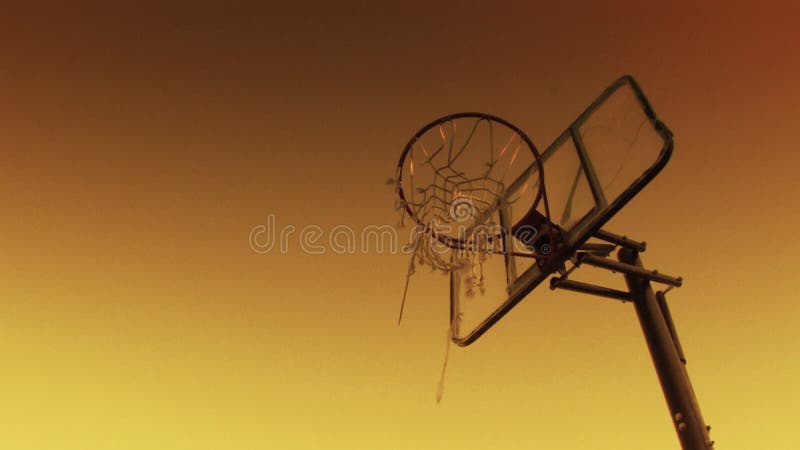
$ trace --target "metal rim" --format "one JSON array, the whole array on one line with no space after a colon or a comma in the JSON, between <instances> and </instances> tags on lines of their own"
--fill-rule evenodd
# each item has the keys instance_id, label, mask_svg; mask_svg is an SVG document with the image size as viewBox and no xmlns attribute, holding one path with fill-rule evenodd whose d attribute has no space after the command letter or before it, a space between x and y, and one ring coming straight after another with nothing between
<instances>
[{"instance_id":1,"label":"metal rim","mask_svg":"<svg viewBox=\"0 0 800 450\"><path fill-rule=\"evenodd\" d=\"M543 202L546 219L550 222L550 216L545 187L544 170L543 160L537 148L528 136L518 127L504 119L490 114L473 112L462 112L441 117L429 123L416 132L406 145L400 157L396 171L396 178L397 194L405 210L409 215L425 232L430 234L443 244L455 249L464 249L466 244L464 240L441 235L437 233L424 223L417 216L406 198L402 185L402 178L404 163L413 146L421 136L434 127L460 118L473 118L490 122L495 122L509 129L520 137L530 149L535 161L539 175L539 188L533 203L521 220L509 227L510 230L521 225L528 214L536 210L540 202Z\"/></svg>"}]
</instances>

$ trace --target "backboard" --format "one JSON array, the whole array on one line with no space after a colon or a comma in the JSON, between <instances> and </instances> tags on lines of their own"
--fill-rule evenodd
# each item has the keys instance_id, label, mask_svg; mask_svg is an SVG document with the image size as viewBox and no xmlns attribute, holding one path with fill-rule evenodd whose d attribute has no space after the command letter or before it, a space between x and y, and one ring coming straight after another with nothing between
<instances>
[{"instance_id":1,"label":"backboard","mask_svg":"<svg viewBox=\"0 0 800 450\"><path fill-rule=\"evenodd\" d=\"M534 203L537 190L526 189L531 179L544 179L551 219L561 230L564 246L548 263L520 255L524 253L524 244L510 237L505 254L492 254L483 264L482 271L486 281L480 292L474 292L464 274L456 270L450 272L451 283L450 308L453 342L464 347L475 341L543 281L560 267L595 233L661 171L671 155L673 144L671 132L658 119L640 87L631 76L623 76L610 86L542 153L543 175L539 173L539 166L533 162L506 190L507 201L495 211L492 221L507 229L522 219Z\"/></svg>"}]
</instances>

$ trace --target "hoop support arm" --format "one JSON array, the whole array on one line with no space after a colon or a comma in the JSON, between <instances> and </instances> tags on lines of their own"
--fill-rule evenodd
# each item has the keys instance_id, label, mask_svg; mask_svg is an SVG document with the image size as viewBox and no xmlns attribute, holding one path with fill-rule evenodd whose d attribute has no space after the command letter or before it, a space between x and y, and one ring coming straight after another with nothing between
<instances>
[{"instance_id":1,"label":"hoop support arm","mask_svg":"<svg viewBox=\"0 0 800 450\"><path fill-rule=\"evenodd\" d=\"M594 233L593 236L598 239L618 245L639 252L644 252L646 248L646 243L633 240L625 236L618 235L614 233L601 229Z\"/></svg>"},{"instance_id":2,"label":"hoop support arm","mask_svg":"<svg viewBox=\"0 0 800 450\"><path fill-rule=\"evenodd\" d=\"M654 270L647 270L639 266L616 261L606 258L599 257L591 254L584 254L579 261L580 263L602 268L625 274L644 278L648 280L678 287L682 285L682 277L674 277L660 273Z\"/></svg>"},{"instance_id":3,"label":"hoop support arm","mask_svg":"<svg viewBox=\"0 0 800 450\"><path fill-rule=\"evenodd\" d=\"M613 252L616 246L612 244L596 243L585 243L577 248L576 252L580 252L594 254L600 256L608 256L612 252Z\"/></svg>"},{"instance_id":4,"label":"hoop support arm","mask_svg":"<svg viewBox=\"0 0 800 450\"><path fill-rule=\"evenodd\" d=\"M582 282L555 277L550 279L550 289L562 289L582 293L608 298L619 300L625 302L631 301L630 293L623 291L609 288L590 284Z\"/></svg>"}]
</instances>

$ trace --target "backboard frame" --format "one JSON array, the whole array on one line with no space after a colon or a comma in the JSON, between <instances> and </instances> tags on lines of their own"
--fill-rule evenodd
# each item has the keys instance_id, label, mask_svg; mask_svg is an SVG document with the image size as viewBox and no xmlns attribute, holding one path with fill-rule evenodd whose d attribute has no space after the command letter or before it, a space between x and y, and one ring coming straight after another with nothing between
<instances>
[{"instance_id":1,"label":"backboard frame","mask_svg":"<svg viewBox=\"0 0 800 450\"><path fill-rule=\"evenodd\" d=\"M641 88L632 76L626 74L615 81L578 116L540 156L545 162L568 138L573 140L593 196L597 205L576 224L570 232L570 236L558 254L547 260L533 265L517 278L513 260L509 254L504 255L508 274L507 299L476 327L464 336L459 337L459 307L460 275L452 270L450 274L450 321L453 328L452 341L460 346L467 346L473 343L511 310L534 289L560 267L574 254L575 250L601 229L609 220L658 175L670 159L674 145L671 131L667 127L657 116ZM610 204L605 199L601 187L581 140L579 129L595 111L620 89L626 86L630 87L643 111L655 131L662 137L664 144L655 162ZM500 209L501 226L507 229L513 224L503 223L508 214Z\"/></svg>"}]
</instances>

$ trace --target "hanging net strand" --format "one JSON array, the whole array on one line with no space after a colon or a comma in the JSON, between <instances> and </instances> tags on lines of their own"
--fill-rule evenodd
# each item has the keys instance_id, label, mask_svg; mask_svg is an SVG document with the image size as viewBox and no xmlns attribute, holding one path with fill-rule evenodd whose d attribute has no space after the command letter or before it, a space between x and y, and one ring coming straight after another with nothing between
<instances>
[{"instance_id":1,"label":"hanging net strand","mask_svg":"<svg viewBox=\"0 0 800 450\"><path fill-rule=\"evenodd\" d=\"M417 265L427 265L444 273L459 272L466 285L466 295L484 294L484 264L493 254L506 253L517 254L509 246L508 235L520 239L514 228L534 216L549 222L549 208L544 188L542 159L530 139L520 130L504 120L484 114L465 113L446 117L433 122L415 134L404 150L394 180L397 197L396 208L401 212L401 224L407 215L415 222L415 228L407 248L413 251L406 276L398 318L398 326L403 318L411 276L416 272ZM504 223L499 211L521 200L532 201L526 216L516 224ZM458 314L451 321L447 334L447 343L436 396L437 403L442 400L450 347L460 318ZM545 258L530 246L525 256ZM536 211L541 202L543 213Z\"/></svg>"}]
</instances>

